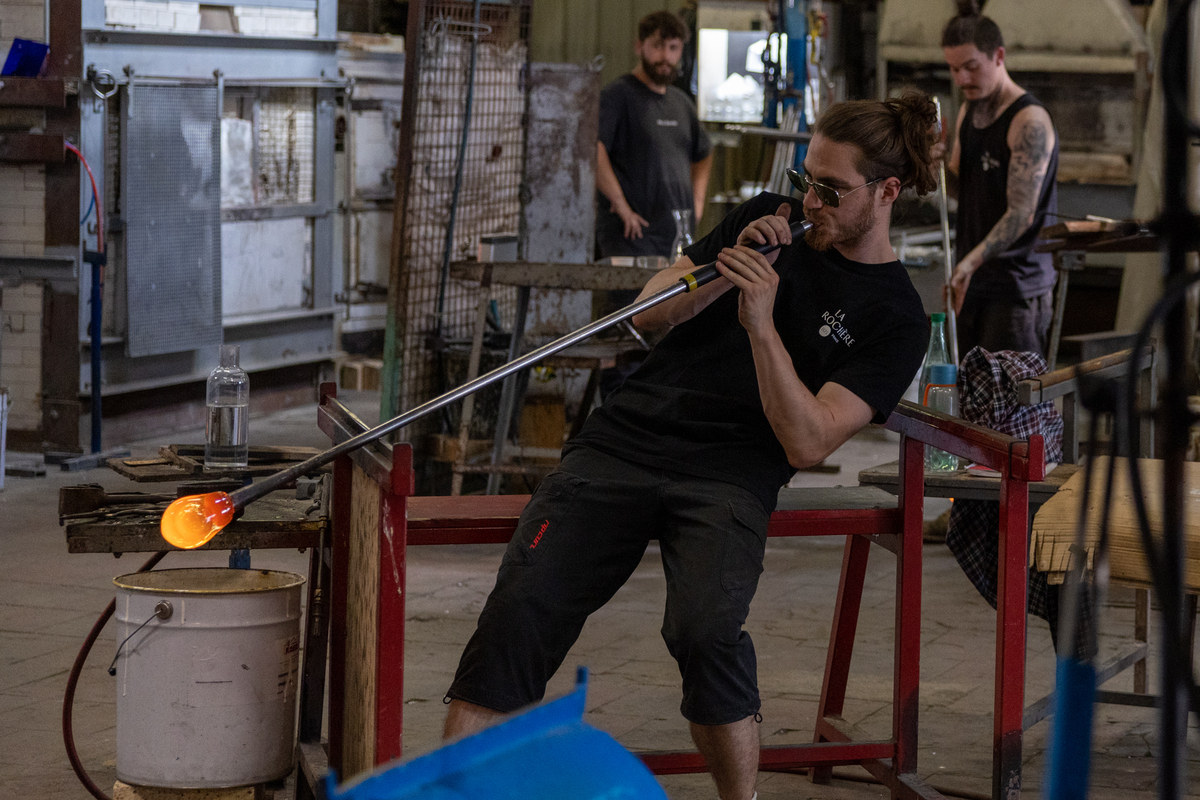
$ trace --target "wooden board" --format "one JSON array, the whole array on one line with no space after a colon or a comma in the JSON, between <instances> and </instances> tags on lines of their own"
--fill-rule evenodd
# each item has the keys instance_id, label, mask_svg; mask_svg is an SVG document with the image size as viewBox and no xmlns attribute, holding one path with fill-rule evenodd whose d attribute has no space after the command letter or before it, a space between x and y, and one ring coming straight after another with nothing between
<instances>
[{"instance_id":1,"label":"wooden board","mask_svg":"<svg viewBox=\"0 0 1200 800\"><path fill-rule=\"evenodd\" d=\"M495 284L579 290L641 290L656 271L651 269L594 264L574 264L519 262L492 262L492 280ZM485 263L465 261L451 264L451 277L478 283L482 279Z\"/></svg>"},{"instance_id":2,"label":"wooden board","mask_svg":"<svg viewBox=\"0 0 1200 800\"><path fill-rule=\"evenodd\" d=\"M243 515L201 548L207 550L294 548L317 547L321 533L328 523L328 508L320 507L308 511L313 505L312 499L297 500L291 490L280 490L247 505ZM153 552L176 549L161 538L159 524L166 502L134 508L123 507L130 514L111 518L98 518L67 524L66 529L68 553L98 553Z\"/></svg>"},{"instance_id":3,"label":"wooden board","mask_svg":"<svg viewBox=\"0 0 1200 800\"><path fill-rule=\"evenodd\" d=\"M348 568L343 743L341 778L345 780L373 768L376 745L376 713L378 602L380 558L379 528L381 489L367 473L356 464L353 468Z\"/></svg>"},{"instance_id":4,"label":"wooden board","mask_svg":"<svg viewBox=\"0 0 1200 800\"><path fill-rule=\"evenodd\" d=\"M1030 549L1030 563L1040 571L1049 573L1052 584L1061 581L1070 564L1070 547L1075 541L1085 472L1081 470L1065 483L1057 494L1042 506L1034 517ZM1149 569L1143 553L1126 460L1122 457L1117 463L1110 523L1110 566L1112 580L1142 585L1151 584ZM1187 558L1184 567L1185 583L1189 591L1200 591L1200 463L1185 463L1184 515ZM1155 537L1161 537L1162 519L1162 460L1139 458L1148 514ZM1099 457L1093 475L1087 515L1088 523L1085 536L1088 564L1091 568L1099 533L1099 522L1105 476L1108 468L1108 457Z\"/></svg>"},{"instance_id":5,"label":"wooden board","mask_svg":"<svg viewBox=\"0 0 1200 800\"><path fill-rule=\"evenodd\" d=\"M963 469L943 472L926 471L924 481L926 497L938 497L980 500L998 500L1001 480L997 477L969 473ZM1029 483L1030 503L1036 505L1046 501L1074 474L1079 466L1072 464L1060 464L1046 475L1045 481ZM899 464L898 460L860 471L858 478L860 485L877 487L895 494L899 492Z\"/></svg>"},{"instance_id":6,"label":"wooden board","mask_svg":"<svg viewBox=\"0 0 1200 800\"><path fill-rule=\"evenodd\" d=\"M217 789L183 789L152 787L131 785L118 780L114 783L113 800L264 800L268 795L263 784Z\"/></svg>"},{"instance_id":7,"label":"wooden board","mask_svg":"<svg viewBox=\"0 0 1200 800\"><path fill-rule=\"evenodd\" d=\"M1075 251L1096 252L1141 252L1157 250L1161 242L1148 230L1146 223L1131 220L1113 221L1069 220L1042 228L1034 248L1039 252Z\"/></svg>"},{"instance_id":8,"label":"wooden board","mask_svg":"<svg viewBox=\"0 0 1200 800\"><path fill-rule=\"evenodd\" d=\"M109 459L108 466L119 474L137 482L155 482L181 480L199 476L209 479L272 474L317 454L318 449L306 447L250 446L247 468L207 471L203 467L204 453L204 444L173 444L160 449L158 458L129 458Z\"/></svg>"}]
</instances>

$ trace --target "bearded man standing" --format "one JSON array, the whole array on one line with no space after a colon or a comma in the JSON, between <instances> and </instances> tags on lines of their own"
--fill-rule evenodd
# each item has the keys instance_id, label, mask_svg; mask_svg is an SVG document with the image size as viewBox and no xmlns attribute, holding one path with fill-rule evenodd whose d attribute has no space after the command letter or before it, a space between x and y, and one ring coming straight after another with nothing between
<instances>
[{"instance_id":1,"label":"bearded man standing","mask_svg":"<svg viewBox=\"0 0 1200 800\"><path fill-rule=\"evenodd\" d=\"M597 240L601 256L669 255L676 231L672 210L691 210L697 222L702 214L712 159L712 146L697 117L694 104L686 94L672 85L690 32L677 15L661 10L639 20L635 53L640 61L633 71L608 84L601 92L596 178L599 197Z\"/></svg>"}]
</instances>

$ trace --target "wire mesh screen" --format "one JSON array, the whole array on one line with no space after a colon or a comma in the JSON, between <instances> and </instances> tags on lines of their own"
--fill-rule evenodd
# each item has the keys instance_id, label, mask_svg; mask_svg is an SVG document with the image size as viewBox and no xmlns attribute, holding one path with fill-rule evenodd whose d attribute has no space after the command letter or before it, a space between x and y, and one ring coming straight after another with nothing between
<instances>
[{"instance_id":1,"label":"wire mesh screen","mask_svg":"<svg viewBox=\"0 0 1200 800\"><path fill-rule=\"evenodd\" d=\"M102 305L103 317L102 331L105 336L123 337L125 332L125 304L126 300L124 240L123 236L106 230L106 258L104 292ZM106 101L107 105L105 116L103 204L103 211L106 215L115 212L124 216L124 211L121 201L121 147L122 93L117 93ZM85 222L90 228L95 225L96 209L91 208L84 213ZM104 103L94 103L92 108L104 108Z\"/></svg>"},{"instance_id":2,"label":"wire mesh screen","mask_svg":"<svg viewBox=\"0 0 1200 800\"><path fill-rule=\"evenodd\" d=\"M139 86L130 87L124 108L121 188L126 225L127 353L135 357L193 350L222 343L220 193L220 113L217 87Z\"/></svg>"},{"instance_id":3,"label":"wire mesh screen","mask_svg":"<svg viewBox=\"0 0 1200 800\"><path fill-rule=\"evenodd\" d=\"M308 88L268 88L261 90L254 110L255 146L255 159L257 170L257 202L265 204L290 203L312 203L314 195L314 140L315 90Z\"/></svg>"},{"instance_id":4,"label":"wire mesh screen","mask_svg":"<svg viewBox=\"0 0 1200 800\"><path fill-rule=\"evenodd\" d=\"M520 221L520 191L524 154L523 116L526 108L527 87L522 77L528 61L529 0L506 3L480 3L480 24L475 26L473 2L429 2L423 13L418 95L403 242L404 296L399 405L408 409L443 391L450 381L445 346L451 352L466 352L476 314L478 286L442 276L453 204L454 222L448 261L455 262L474 254L481 234L518 233ZM497 286L493 291L502 324L510 328L515 306L515 288ZM460 183L457 170L469 91L472 95ZM471 65L473 42L476 47L473 74Z\"/></svg>"}]
</instances>

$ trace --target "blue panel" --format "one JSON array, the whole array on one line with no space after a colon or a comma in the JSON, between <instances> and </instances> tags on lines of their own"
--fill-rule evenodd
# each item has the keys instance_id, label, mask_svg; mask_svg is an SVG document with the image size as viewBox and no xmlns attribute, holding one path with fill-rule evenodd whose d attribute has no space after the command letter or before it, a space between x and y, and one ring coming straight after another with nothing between
<instances>
[{"instance_id":1,"label":"blue panel","mask_svg":"<svg viewBox=\"0 0 1200 800\"><path fill-rule=\"evenodd\" d=\"M586 693L586 670L580 667L577 688L567 696L532 709L491 728L403 764L383 768L339 790L330 777L327 793L330 800L465 800L477 798L521 798L525 800L597 800L616 798L623 800L666 800L666 795L646 766L608 735L582 722Z\"/></svg>"}]
</instances>

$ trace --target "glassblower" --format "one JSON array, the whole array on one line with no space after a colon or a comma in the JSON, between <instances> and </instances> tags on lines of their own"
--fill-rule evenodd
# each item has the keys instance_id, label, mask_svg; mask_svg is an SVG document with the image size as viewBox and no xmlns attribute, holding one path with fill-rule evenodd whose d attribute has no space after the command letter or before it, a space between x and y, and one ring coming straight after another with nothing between
<instances>
[{"instance_id":1,"label":"glassblower","mask_svg":"<svg viewBox=\"0 0 1200 800\"><path fill-rule=\"evenodd\" d=\"M426 415L460 399L566 348L678 295L694 291L720 276L714 262L691 271L670 287L621 309L522 356L306 460L231 493L216 492L179 498L168 507L161 520L161 534L166 541L178 548L193 549L202 546L229 524L238 510L345 454L397 430ZM806 234L814 224L805 219L790 226L793 240ZM780 245L760 245L753 249L765 254L778 249Z\"/></svg>"}]
</instances>

